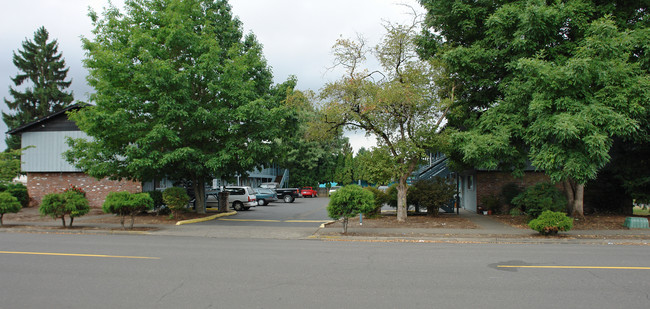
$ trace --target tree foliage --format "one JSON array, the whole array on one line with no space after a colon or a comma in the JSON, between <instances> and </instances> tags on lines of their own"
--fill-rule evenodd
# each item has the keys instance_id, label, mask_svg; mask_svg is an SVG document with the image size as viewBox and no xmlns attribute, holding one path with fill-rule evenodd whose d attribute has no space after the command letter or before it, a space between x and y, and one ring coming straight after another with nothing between
<instances>
[{"instance_id":1,"label":"tree foliage","mask_svg":"<svg viewBox=\"0 0 650 309\"><path fill-rule=\"evenodd\" d=\"M20 174L21 167L21 163L20 159L23 149L8 149L5 151L0 153L0 182L9 182L11 181Z\"/></svg>"},{"instance_id":2,"label":"tree foliage","mask_svg":"<svg viewBox=\"0 0 650 309\"><path fill-rule=\"evenodd\" d=\"M328 133L323 131L318 132L313 127L317 125L314 121L318 112L315 103L314 93L310 91L302 91L295 89L297 81L293 76L287 82L276 85L272 89L273 96L287 107L282 125L286 126L282 138L277 140L279 148L275 154L273 162L278 166L289 169L290 173L289 187L296 187L310 186L315 187L320 183L332 181L337 167L337 160L345 141L340 132Z\"/></svg>"},{"instance_id":3,"label":"tree foliage","mask_svg":"<svg viewBox=\"0 0 650 309\"><path fill-rule=\"evenodd\" d=\"M374 203L374 198L373 193L357 185L347 185L338 190L330 196L330 200L327 209L329 217L336 220L343 218L343 233L347 233L348 219L361 213L369 213L375 208Z\"/></svg>"},{"instance_id":4,"label":"tree foliage","mask_svg":"<svg viewBox=\"0 0 650 309\"><path fill-rule=\"evenodd\" d=\"M190 181L197 200L197 211L204 212L205 182L213 178L232 178L269 162L285 120L286 106L271 95L272 74L262 54L262 48L252 33L244 37L241 23L232 13L230 5L224 0L164 0L144 1L126 0L124 13L112 5L104 11L101 18L94 12L89 13L94 25L93 38L83 38L83 47L88 56L83 62L91 75L87 79L96 92L91 98L96 105L74 113L69 117L93 139L71 141L72 150L67 153L67 159L91 175L97 177L124 178L144 181L157 177Z\"/></svg>"},{"instance_id":5,"label":"tree foliage","mask_svg":"<svg viewBox=\"0 0 650 309\"><path fill-rule=\"evenodd\" d=\"M124 223L126 215L131 217L130 229L133 229L134 221L136 215L144 211L152 210L154 207L154 200L150 197L149 193L132 193L123 191L121 192L110 192L107 196L102 206L103 211L106 213L110 213L120 215L121 218L120 222L123 229L125 229Z\"/></svg>"},{"instance_id":6,"label":"tree foliage","mask_svg":"<svg viewBox=\"0 0 650 309\"><path fill-rule=\"evenodd\" d=\"M583 215L582 202L585 183L596 176L609 160L613 137L620 137L647 142L648 131L641 125L647 123L650 98L647 52L648 32L648 11L638 2L619 3L615 5L593 1L550 2L531 0L496 2L432 1L422 0L429 13L427 21L431 31L420 37L420 53L442 59L457 83L457 99L451 109L450 125L465 132L454 135L453 143L459 159L479 167L513 169L519 176L529 161L536 167L545 171L553 181L563 181L572 213Z\"/></svg>"},{"instance_id":7,"label":"tree foliage","mask_svg":"<svg viewBox=\"0 0 650 309\"><path fill-rule=\"evenodd\" d=\"M385 24L386 33L382 41L372 50L381 66L381 70L373 71L363 68L363 63L371 51L362 37L355 40L339 39L334 46L335 64L345 69L346 73L340 80L326 85L321 94L326 101L321 120L332 128L349 127L362 130L376 137L380 148L389 154L390 163L386 166L393 179L397 180L399 196L397 221L406 221L406 180L416 168L425 151L433 147L433 137L438 130L446 109L433 82L440 70L433 62L419 61L415 52L414 38L419 24L416 17L412 25Z\"/></svg>"},{"instance_id":8,"label":"tree foliage","mask_svg":"<svg viewBox=\"0 0 650 309\"><path fill-rule=\"evenodd\" d=\"M49 216L55 219L60 218L62 221L63 227L66 227L65 215L70 216L70 223L68 227L72 227L73 222L75 217L83 216L89 212L90 208L87 199L83 195L73 191L69 191L62 193L51 193L44 196L40 206L39 211L42 216Z\"/></svg>"},{"instance_id":9,"label":"tree foliage","mask_svg":"<svg viewBox=\"0 0 650 309\"><path fill-rule=\"evenodd\" d=\"M3 224L3 217L5 213L15 213L19 212L22 207L20 203L16 197L7 192L0 192L0 226L4 225Z\"/></svg>"},{"instance_id":10,"label":"tree foliage","mask_svg":"<svg viewBox=\"0 0 650 309\"><path fill-rule=\"evenodd\" d=\"M65 68L65 62L58 50L58 40L49 41L49 33L43 26L35 31L33 40L27 40L23 41L21 50L13 53L13 63L20 72L15 77L11 78L14 85L9 87L9 93L14 100L4 99L7 106L13 113L2 113L3 120L9 129L13 129L37 119L47 116L52 113L63 109L73 101L72 92L65 91L71 84L71 80L65 81L69 68ZM17 149L21 148L20 136L11 136L6 139L8 149Z\"/></svg>"}]
</instances>

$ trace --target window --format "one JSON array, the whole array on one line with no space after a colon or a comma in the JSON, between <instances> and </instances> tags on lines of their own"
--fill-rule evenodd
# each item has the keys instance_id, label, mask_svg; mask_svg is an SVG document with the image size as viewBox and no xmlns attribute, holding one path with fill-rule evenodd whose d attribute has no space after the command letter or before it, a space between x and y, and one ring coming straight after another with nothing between
<instances>
[{"instance_id":1,"label":"window","mask_svg":"<svg viewBox=\"0 0 650 309\"><path fill-rule=\"evenodd\" d=\"M467 188L468 190L472 190L473 188L473 184L474 180L473 179L473 175L471 175L467 177Z\"/></svg>"}]
</instances>

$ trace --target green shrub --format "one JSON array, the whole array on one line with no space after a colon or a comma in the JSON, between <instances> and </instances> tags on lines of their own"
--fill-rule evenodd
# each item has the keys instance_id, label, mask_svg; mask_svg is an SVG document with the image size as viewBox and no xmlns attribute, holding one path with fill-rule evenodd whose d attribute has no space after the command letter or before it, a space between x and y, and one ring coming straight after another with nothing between
<instances>
[{"instance_id":1,"label":"green shrub","mask_svg":"<svg viewBox=\"0 0 650 309\"><path fill-rule=\"evenodd\" d=\"M520 186L515 183L511 182L503 186L500 193L501 201L509 207L504 210L506 211L510 211L513 204L512 201L515 197L522 193L522 190Z\"/></svg>"},{"instance_id":2,"label":"green shrub","mask_svg":"<svg viewBox=\"0 0 650 309\"><path fill-rule=\"evenodd\" d=\"M172 187L164 190L163 195L163 201L172 212L172 217L178 218L179 212L183 211L188 204L190 199L185 190L185 189L178 187Z\"/></svg>"},{"instance_id":3,"label":"green shrub","mask_svg":"<svg viewBox=\"0 0 650 309\"><path fill-rule=\"evenodd\" d=\"M152 199L153 201L154 209L158 209L162 206L164 205L163 196L163 195L162 191L154 190L155 191L151 191L147 192Z\"/></svg>"},{"instance_id":4,"label":"green shrub","mask_svg":"<svg viewBox=\"0 0 650 309\"><path fill-rule=\"evenodd\" d=\"M68 191L63 193L53 193L45 195L39 208L39 212L44 216L48 215L54 219L61 218L63 226L66 227L65 217L67 214L70 218L70 222L69 227L72 227L73 221L75 217L83 216L89 212L90 208L87 199L82 195L74 191Z\"/></svg>"},{"instance_id":5,"label":"green shrub","mask_svg":"<svg viewBox=\"0 0 650 309\"><path fill-rule=\"evenodd\" d=\"M529 227L534 230L544 235L551 235L556 234L560 231L568 231L572 229L573 225L573 220L566 216L565 212L557 212L546 210L536 219L529 222Z\"/></svg>"},{"instance_id":6,"label":"green shrub","mask_svg":"<svg viewBox=\"0 0 650 309\"><path fill-rule=\"evenodd\" d=\"M485 210L492 211L496 213L500 212L502 204L500 198L496 195L492 194L486 196L481 199L481 203L484 209Z\"/></svg>"},{"instance_id":7,"label":"green shrub","mask_svg":"<svg viewBox=\"0 0 650 309\"><path fill-rule=\"evenodd\" d=\"M528 215L532 219L536 218L543 212L547 210L556 211L565 211L567 203L566 199L562 193L553 185L550 183L540 183L527 188L524 192L520 194L512 200L512 203L518 207Z\"/></svg>"},{"instance_id":8,"label":"green shrub","mask_svg":"<svg viewBox=\"0 0 650 309\"><path fill-rule=\"evenodd\" d=\"M152 210L154 206L154 202L148 193L137 193L133 194L129 192L124 191L120 192L112 192L108 194L102 208L105 213L111 213L120 215L121 219L120 222L123 229L125 229L124 222L126 216L130 216L131 220L130 229L133 229L135 215L143 211Z\"/></svg>"},{"instance_id":9,"label":"green shrub","mask_svg":"<svg viewBox=\"0 0 650 309\"><path fill-rule=\"evenodd\" d=\"M428 216L438 216L439 208L449 203L453 198L456 192L456 185L448 183L444 178L437 177L427 180L421 180L414 183L407 197L408 200L421 207L426 207Z\"/></svg>"},{"instance_id":10,"label":"green shrub","mask_svg":"<svg viewBox=\"0 0 650 309\"><path fill-rule=\"evenodd\" d=\"M363 189L366 190L372 193L374 198L374 208L373 210L369 212L363 213L363 215L370 218L377 217L379 216L381 212L381 208L382 208L384 204L388 203L389 197L386 193L380 190L375 187L367 187Z\"/></svg>"},{"instance_id":11,"label":"green shrub","mask_svg":"<svg viewBox=\"0 0 650 309\"><path fill-rule=\"evenodd\" d=\"M393 184L387 189L386 193L388 196L388 203L390 207L396 208L397 206L397 197L398 193L397 188L397 184ZM412 205L416 204L413 201L413 196L415 189L413 186L409 186L407 190L407 205ZM420 205L415 205L418 206Z\"/></svg>"},{"instance_id":12,"label":"green shrub","mask_svg":"<svg viewBox=\"0 0 650 309\"><path fill-rule=\"evenodd\" d=\"M28 191L25 185L21 183L9 183L7 184L0 184L0 192L6 192L17 198L22 207L29 207L29 198Z\"/></svg>"},{"instance_id":13,"label":"green shrub","mask_svg":"<svg viewBox=\"0 0 650 309\"><path fill-rule=\"evenodd\" d=\"M4 225L3 224L3 217L5 213L15 213L19 212L22 207L20 203L16 197L7 192L0 192L0 226Z\"/></svg>"},{"instance_id":14,"label":"green shrub","mask_svg":"<svg viewBox=\"0 0 650 309\"><path fill-rule=\"evenodd\" d=\"M329 217L333 219L338 219L343 217L343 233L347 233L348 219L360 213L366 213L372 211L375 207L373 194L369 191L357 185L346 185L331 195L328 207L327 208Z\"/></svg>"}]
</instances>

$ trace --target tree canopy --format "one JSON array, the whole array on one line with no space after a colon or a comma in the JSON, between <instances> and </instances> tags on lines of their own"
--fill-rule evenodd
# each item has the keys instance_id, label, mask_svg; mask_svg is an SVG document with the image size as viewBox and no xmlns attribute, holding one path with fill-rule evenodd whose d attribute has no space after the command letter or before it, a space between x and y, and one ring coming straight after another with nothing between
<instances>
[{"instance_id":1,"label":"tree canopy","mask_svg":"<svg viewBox=\"0 0 650 309\"><path fill-rule=\"evenodd\" d=\"M233 178L268 162L282 128L286 107L271 95L272 74L262 54L262 48L253 34L244 35L241 22L233 16L230 5L224 0L126 0L124 13L110 5L100 16L91 10L90 14L94 27L93 38L83 38L83 46L88 56L83 62L90 72L88 80L97 92L90 98L96 104L70 116L92 139L71 141L72 150L67 153L67 158L92 176L144 180L165 176L171 179L191 181L196 197L199 211L204 211L203 204L206 180L214 178Z\"/></svg>"},{"instance_id":2,"label":"tree canopy","mask_svg":"<svg viewBox=\"0 0 650 309\"><path fill-rule=\"evenodd\" d=\"M58 40L49 41L49 32L42 26L35 31L33 40L25 40L22 44L22 50L13 53L13 63L20 72L11 79L14 85L9 87L9 94L13 97L13 101L5 98L4 101L13 113L2 113L3 120L9 129L13 129L37 119L47 116L54 112L62 110L73 101L72 92L65 91L71 84L71 80L65 81L69 68L65 68L65 62L58 50ZM20 135L12 135L6 139L8 149L21 149Z\"/></svg>"},{"instance_id":3,"label":"tree canopy","mask_svg":"<svg viewBox=\"0 0 650 309\"><path fill-rule=\"evenodd\" d=\"M337 81L327 84L321 94L326 102L322 115L322 121L333 128L348 127L360 129L377 138L379 148L390 156L390 164L386 165L393 179L398 180L398 211L397 220L401 222L406 221L406 206L407 179L417 167L425 152L435 146L435 137L445 113L444 101L439 99L439 89L433 83L441 69L432 62L419 60L415 50L415 38L419 24L418 18L414 17L413 23L409 25L385 23L386 33L382 41L373 49L368 48L364 39L360 36L357 40L339 39L334 46L335 64L345 69L346 75ZM365 59L372 52L376 57L382 68L374 71L363 67Z\"/></svg>"},{"instance_id":4,"label":"tree canopy","mask_svg":"<svg viewBox=\"0 0 650 309\"><path fill-rule=\"evenodd\" d=\"M435 1L421 0L428 12L427 19L429 30L419 38L420 55L441 58L457 83L456 99L450 113L450 126L465 132L456 133L452 140L459 159L481 168L503 168L521 172L528 162L547 173L555 181L563 181L572 212L582 216L582 198L586 181L594 178L610 159L609 153L614 138L619 137L647 142L648 109L650 100L647 50L648 46L648 12L641 2L610 2L588 1L551 2L532 0L493 2Z\"/></svg>"}]
</instances>

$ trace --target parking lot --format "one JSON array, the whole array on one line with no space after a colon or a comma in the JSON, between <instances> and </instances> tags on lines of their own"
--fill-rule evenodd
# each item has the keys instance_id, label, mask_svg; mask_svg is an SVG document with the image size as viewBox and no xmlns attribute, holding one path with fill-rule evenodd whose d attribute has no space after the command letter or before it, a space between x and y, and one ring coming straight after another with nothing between
<instances>
[{"instance_id":1,"label":"parking lot","mask_svg":"<svg viewBox=\"0 0 650 309\"><path fill-rule=\"evenodd\" d=\"M281 201L272 202L265 206L261 206L253 207L246 211L241 211L236 215L197 224L206 225L221 225L244 226L280 226L303 227L316 227L323 223L331 220L327 214L327 205L330 199L326 197L321 197L317 198L298 198L292 203L285 203Z\"/></svg>"}]
</instances>

